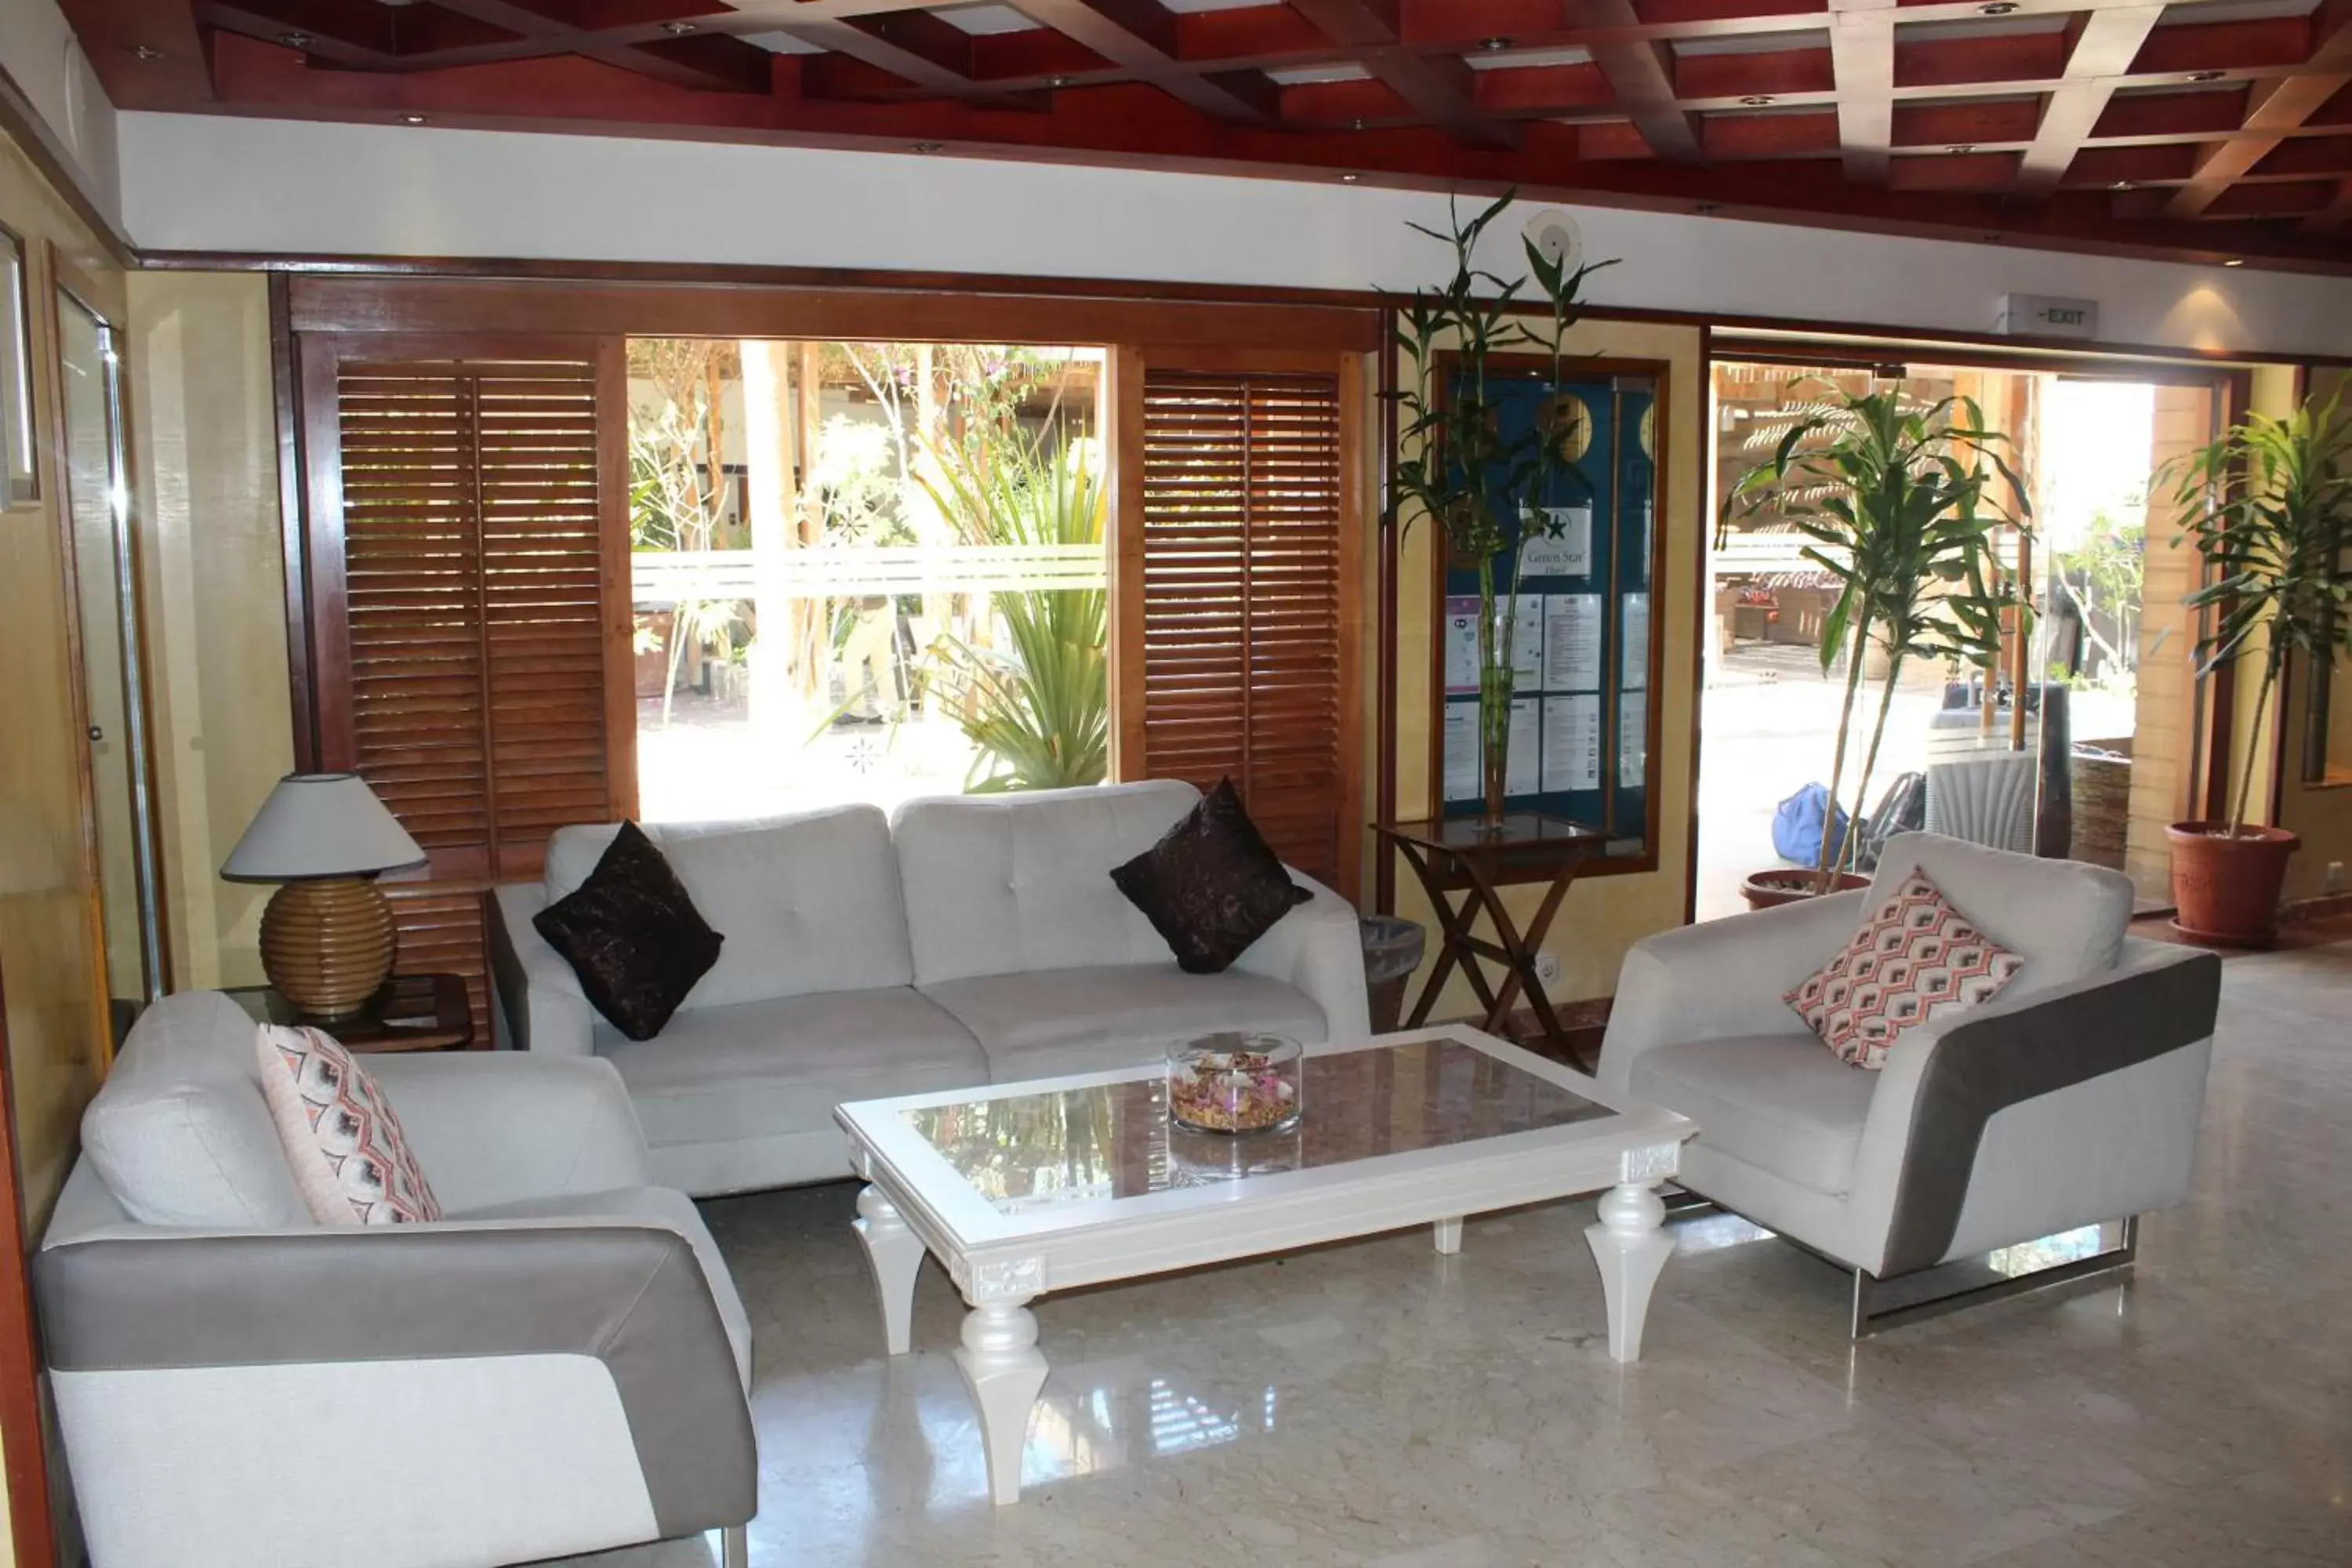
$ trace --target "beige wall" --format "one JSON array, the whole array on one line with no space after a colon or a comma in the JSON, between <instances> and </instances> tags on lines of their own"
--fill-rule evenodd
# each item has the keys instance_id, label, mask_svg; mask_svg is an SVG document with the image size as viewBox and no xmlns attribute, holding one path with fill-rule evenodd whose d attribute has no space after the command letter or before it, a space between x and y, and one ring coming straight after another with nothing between
<instances>
[{"instance_id":1,"label":"beige wall","mask_svg":"<svg viewBox=\"0 0 2352 1568\"><path fill-rule=\"evenodd\" d=\"M2290 678L2290 699L2281 720L2284 782L2280 790L2278 825L2296 832L2304 842L2291 863L2284 897L2290 901L2312 898L2332 890L2328 886L2330 864L2343 866L2352 877L2352 662L2338 658L2332 675L2327 747L2333 778L2318 784L2304 783L2305 695L2310 688L2306 670L2298 668ZM2352 403L2352 374L2315 370L2310 381L2310 396L2322 403L2341 385L2347 403Z\"/></svg>"},{"instance_id":2,"label":"beige wall","mask_svg":"<svg viewBox=\"0 0 2352 1568\"><path fill-rule=\"evenodd\" d=\"M223 882L216 870L275 781L293 767L275 421L267 281L250 273L138 272L130 279L129 359L138 443L137 477L148 502L144 560L159 783L159 815L175 981L181 989L260 983L257 925L270 888Z\"/></svg>"},{"instance_id":3,"label":"beige wall","mask_svg":"<svg viewBox=\"0 0 2352 1568\"><path fill-rule=\"evenodd\" d=\"M1667 362L1666 447L1660 475L1659 521L1666 543L1664 574L1654 588L1654 614L1664 615L1664 663L1652 688L1660 710L1658 868L1654 872L1591 878L1570 888L1545 947L1560 958L1560 981L1546 988L1556 1002L1613 994L1623 953L1643 936L1682 924L1685 910L1693 777L1691 735L1700 678L1695 665L1696 586L1707 499L1704 481L1706 384L1700 334L1695 327L1587 322L1570 340L1574 353ZM1434 530L1423 520L1409 528L1400 574L1398 653L1398 816L1404 820L1429 815L1432 597ZM1432 961L1436 948L1434 915L1407 867L1397 866L1397 912L1430 927ZM1454 979L1433 1016L1459 1016L1477 1011L1468 985ZM1506 903L1517 921L1531 916L1545 889L1532 885L1505 890Z\"/></svg>"}]
</instances>

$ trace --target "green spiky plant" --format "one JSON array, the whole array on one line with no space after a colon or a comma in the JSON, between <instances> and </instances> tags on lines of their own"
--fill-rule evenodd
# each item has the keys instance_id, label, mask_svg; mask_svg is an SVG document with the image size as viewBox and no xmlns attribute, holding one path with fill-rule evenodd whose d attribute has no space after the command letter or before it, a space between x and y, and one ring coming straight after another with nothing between
<instances>
[{"instance_id":1,"label":"green spiky plant","mask_svg":"<svg viewBox=\"0 0 2352 1568\"><path fill-rule=\"evenodd\" d=\"M2029 492L2002 455L2010 437L1987 427L1975 401L1956 395L1929 405L1911 404L1891 390L1801 405L1790 412L1769 458L1742 475L1725 498L1718 527L1718 547L1734 524L1763 513L1788 522L1810 541L1801 554L1839 583L1838 596L1824 618L1817 651L1825 678L1843 654L1848 661L1829 787L1832 805L1839 804L1869 647L1883 649L1888 658L1844 836L1825 823L1815 889L1826 889L1840 858L1850 863L1858 847L1858 826L1903 667L1911 658L1945 659L1992 670L2001 647L2000 611L2020 600L2001 572L1994 543L1997 530L2031 530ZM2019 500L2014 513L2001 499L2004 489Z\"/></svg>"},{"instance_id":2,"label":"green spiky plant","mask_svg":"<svg viewBox=\"0 0 2352 1568\"><path fill-rule=\"evenodd\" d=\"M2255 413L2208 446L2176 458L2158 470L2158 483L2170 483L2185 522L2176 545L2193 541L2209 566L2208 581L2183 602L2194 613L2213 612L2199 645L2198 674L2205 677L2255 651L2263 661L2252 730L2259 736L2270 702L2294 653L2327 665L2352 652L2352 581L2343 574L2342 553L2352 534L2352 421L2340 407L2341 389L2322 404L2305 403L2284 419ZM2227 837L2242 837L2258 746L2250 746L2226 806Z\"/></svg>"},{"instance_id":3,"label":"green spiky plant","mask_svg":"<svg viewBox=\"0 0 2352 1568\"><path fill-rule=\"evenodd\" d=\"M994 793L1098 784L1108 772L1109 724L1106 593L1100 589L1024 589L993 594L993 606L1007 629L1009 649L982 648L955 637L942 637L937 651L952 677L969 688L972 701L960 726L979 750L967 793ZM1085 442L1062 439L1052 418L1033 434L1010 418L976 421L961 441L940 444L932 452L939 479L921 481L936 505L971 545L1103 545L1108 497Z\"/></svg>"},{"instance_id":4,"label":"green spiky plant","mask_svg":"<svg viewBox=\"0 0 2352 1568\"><path fill-rule=\"evenodd\" d=\"M1501 816L1509 741L1518 572L1497 616L1496 563L1516 537L1519 548L1558 527L1539 522L1539 504L1558 477L1578 471L1567 452L1574 431L1560 402L1549 399L1533 424L1506 436L1486 393L1489 367L1496 354L1529 350L1549 356L1551 387L1563 381L1568 331L1580 319L1580 292L1587 277L1614 261L1585 263L1571 269L1525 241L1526 277L1507 279L1478 266L1473 256L1484 234L1517 197L1515 189L1467 219L1450 203L1450 232L1412 223L1408 226L1451 247L1454 268L1442 287L1414 292L1397 304L1394 344L1411 364L1401 386L1386 394L1402 416L1391 488L1391 521L1402 526L1425 514L1444 532L1447 551L1455 561L1475 563L1479 588L1479 707L1485 809L1490 820ZM1451 385L1440 359L1450 354Z\"/></svg>"}]
</instances>

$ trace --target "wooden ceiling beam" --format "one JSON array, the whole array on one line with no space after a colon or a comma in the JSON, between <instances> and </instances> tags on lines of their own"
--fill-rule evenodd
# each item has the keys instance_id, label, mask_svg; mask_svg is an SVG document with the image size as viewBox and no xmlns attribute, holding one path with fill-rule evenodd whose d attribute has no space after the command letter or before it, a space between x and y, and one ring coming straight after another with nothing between
<instances>
[{"instance_id":1,"label":"wooden ceiling beam","mask_svg":"<svg viewBox=\"0 0 2352 1568\"><path fill-rule=\"evenodd\" d=\"M1885 185L1891 173L1895 56L1894 0L1831 0L1830 37L1843 168L1847 179L1861 184Z\"/></svg>"},{"instance_id":2,"label":"wooden ceiling beam","mask_svg":"<svg viewBox=\"0 0 2352 1568\"><path fill-rule=\"evenodd\" d=\"M396 10L367 2L358 8L368 15L352 16L301 0L198 0L194 9L197 21L341 65L368 68L386 65L396 47L393 24Z\"/></svg>"},{"instance_id":3,"label":"wooden ceiling beam","mask_svg":"<svg viewBox=\"0 0 2352 1568\"><path fill-rule=\"evenodd\" d=\"M2332 199L2326 206L2308 215L2298 226L2301 232L2309 235L2329 234L2352 222L2352 177L2347 177L2339 184Z\"/></svg>"},{"instance_id":4,"label":"wooden ceiling beam","mask_svg":"<svg viewBox=\"0 0 2352 1568\"><path fill-rule=\"evenodd\" d=\"M1211 76L1189 71L1180 63L1177 16L1154 0L1012 0L1018 11L1212 118L1232 123L1264 124L1280 118L1280 90L1262 71L1240 70Z\"/></svg>"},{"instance_id":5,"label":"wooden ceiling beam","mask_svg":"<svg viewBox=\"0 0 2352 1568\"><path fill-rule=\"evenodd\" d=\"M1428 120L1467 146L1486 150L1508 150L1519 145L1517 130L1478 111L1474 74L1460 57L1397 52L1386 47L1401 41L1399 0L1289 0L1290 7L1340 47L1364 52L1366 68Z\"/></svg>"},{"instance_id":6,"label":"wooden ceiling beam","mask_svg":"<svg viewBox=\"0 0 2352 1568\"><path fill-rule=\"evenodd\" d=\"M756 47L730 40L721 41L731 50L728 63L715 63L708 50L681 55L653 45L615 42L513 0L432 0L440 8L519 36L553 43L562 52L572 53L677 86L710 90L764 94L768 85L768 68Z\"/></svg>"},{"instance_id":7,"label":"wooden ceiling beam","mask_svg":"<svg viewBox=\"0 0 2352 1568\"><path fill-rule=\"evenodd\" d=\"M1619 103L1657 158L1690 163L1703 156L1696 117L1681 108L1667 46L1649 39L1599 37L1589 46L1593 61L1614 91ZM1570 27L1580 32L1604 34L1639 27L1640 18L1631 0L1561 0L1562 14Z\"/></svg>"},{"instance_id":8,"label":"wooden ceiling beam","mask_svg":"<svg viewBox=\"0 0 2352 1568\"><path fill-rule=\"evenodd\" d=\"M974 88L970 37L928 11L914 10L896 13L879 12L868 16L803 21L795 16L779 28L804 42L867 64L914 85L950 94L967 93ZM941 37L941 31L957 35L953 39Z\"/></svg>"},{"instance_id":9,"label":"wooden ceiling beam","mask_svg":"<svg viewBox=\"0 0 2352 1568\"><path fill-rule=\"evenodd\" d=\"M2193 177L2175 193L2166 208L2168 217L2191 220L2203 213L2284 140L2352 83L2352 0L2328 0L2310 16L2310 47L2304 60L2308 72L2257 83L2249 89L2240 135L2212 146L2203 156Z\"/></svg>"},{"instance_id":10,"label":"wooden ceiling beam","mask_svg":"<svg viewBox=\"0 0 2352 1568\"><path fill-rule=\"evenodd\" d=\"M2074 42L2066 58L2065 82L2045 99L2032 144L2026 149L2018 164L2017 185L2021 193L2039 199L2057 185L2094 131L2115 92L2114 79L2128 73L2165 8L2157 5L2085 14L2074 24Z\"/></svg>"}]
</instances>

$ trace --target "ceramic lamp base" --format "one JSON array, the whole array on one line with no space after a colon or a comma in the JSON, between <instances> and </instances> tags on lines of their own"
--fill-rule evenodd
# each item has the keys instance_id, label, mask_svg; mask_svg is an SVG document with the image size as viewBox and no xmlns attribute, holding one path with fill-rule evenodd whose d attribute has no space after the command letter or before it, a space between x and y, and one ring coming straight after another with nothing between
<instances>
[{"instance_id":1,"label":"ceramic lamp base","mask_svg":"<svg viewBox=\"0 0 2352 1568\"><path fill-rule=\"evenodd\" d=\"M384 984L391 972L396 950L396 931L388 903L372 880L356 878L333 878L285 882L270 899L260 923L260 947L264 968L272 987L306 1018L330 1020L356 1015Z\"/></svg>"}]
</instances>

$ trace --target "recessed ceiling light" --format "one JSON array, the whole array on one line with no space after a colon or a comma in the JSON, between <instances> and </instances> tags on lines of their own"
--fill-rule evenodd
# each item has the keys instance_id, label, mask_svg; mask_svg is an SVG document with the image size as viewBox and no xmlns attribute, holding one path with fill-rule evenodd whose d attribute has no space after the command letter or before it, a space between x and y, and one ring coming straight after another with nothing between
<instances>
[{"instance_id":1,"label":"recessed ceiling light","mask_svg":"<svg viewBox=\"0 0 2352 1568\"><path fill-rule=\"evenodd\" d=\"M1507 49L1513 41L1507 37L1496 36L1484 38L1479 43L1478 47L1485 52L1495 53Z\"/></svg>"},{"instance_id":2,"label":"recessed ceiling light","mask_svg":"<svg viewBox=\"0 0 2352 1568\"><path fill-rule=\"evenodd\" d=\"M1071 86L1072 79L1066 75L1057 75L1048 79L1047 84L1049 88L1058 89Z\"/></svg>"},{"instance_id":3,"label":"recessed ceiling light","mask_svg":"<svg viewBox=\"0 0 2352 1568\"><path fill-rule=\"evenodd\" d=\"M2109 183L2108 188L2113 191L2126 192L2137 188L2136 183L2128 179L2117 179Z\"/></svg>"},{"instance_id":4,"label":"recessed ceiling light","mask_svg":"<svg viewBox=\"0 0 2352 1568\"><path fill-rule=\"evenodd\" d=\"M663 31L674 37L681 37L697 31L696 24L685 21L669 21L662 24Z\"/></svg>"},{"instance_id":5,"label":"recessed ceiling light","mask_svg":"<svg viewBox=\"0 0 2352 1568\"><path fill-rule=\"evenodd\" d=\"M1352 184L1360 183L1362 177L1359 173L1342 173L1339 177L1339 183Z\"/></svg>"},{"instance_id":6,"label":"recessed ceiling light","mask_svg":"<svg viewBox=\"0 0 2352 1568\"><path fill-rule=\"evenodd\" d=\"M129 51L134 58L143 61L158 60L164 58L164 52L152 47L144 45L130 46Z\"/></svg>"},{"instance_id":7,"label":"recessed ceiling light","mask_svg":"<svg viewBox=\"0 0 2352 1568\"><path fill-rule=\"evenodd\" d=\"M1768 94L1752 94L1741 97L1738 101L1745 106L1753 107L1761 107L1772 104L1775 100L1774 96Z\"/></svg>"},{"instance_id":8,"label":"recessed ceiling light","mask_svg":"<svg viewBox=\"0 0 2352 1568\"><path fill-rule=\"evenodd\" d=\"M313 40L312 36L301 31L291 31L279 36L278 42L287 47L298 49L307 48Z\"/></svg>"},{"instance_id":9,"label":"recessed ceiling light","mask_svg":"<svg viewBox=\"0 0 2352 1568\"><path fill-rule=\"evenodd\" d=\"M912 143L911 152L919 154L935 154L945 151L945 143L934 141L923 141Z\"/></svg>"},{"instance_id":10,"label":"recessed ceiling light","mask_svg":"<svg viewBox=\"0 0 2352 1568\"><path fill-rule=\"evenodd\" d=\"M1989 0L1986 4L1978 5L1977 10L1981 16L1999 16L2013 14L2021 8L2018 0Z\"/></svg>"},{"instance_id":11,"label":"recessed ceiling light","mask_svg":"<svg viewBox=\"0 0 2352 1568\"><path fill-rule=\"evenodd\" d=\"M2191 83L2203 84L2222 80L2228 73L2220 69L2203 69L2188 73L2185 79Z\"/></svg>"},{"instance_id":12,"label":"recessed ceiling light","mask_svg":"<svg viewBox=\"0 0 2352 1568\"><path fill-rule=\"evenodd\" d=\"M2245 265L2244 258L2229 258L2223 259L2221 264L2226 268L2240 268Z\"/></svg>"},{"instance_id":13,"label":"recessed ceiling light","mask_svg":"<svg viewBox=\"0 0 2352 1568\"><path fill-rule=\"evenodd\" d=\"M1360 132L1367 128L1367 121L1361 118L1358 118L1351 121L1349 124L1349 130Z\"/></svg>"},{"instance_id":14,"label":"recessed ceiling light","mask_svg":"<svg viewBox=\"0 0 2352 1568\"><path fill-rule=\"evenodd\" d=\"M2002 234L1996 232L1984 233L1980 237L1983 243L2000 243L2004 237Z\"/></svg>"},{"instance_id":15,"label":"recessed ceiling light","mask_svg":"<svg viewBox=\"0 0 2352 1568\"><path fill-rule=\"evenodd\" d=\"M1692 210L1695 214L1700 216L1713 215L1720 211L1720 204L1711 203L1696 204Z\"/></svg>"},{"instance_id":16,"label":"recessed ceiling light","mask_svg":"<svg viewBox=\"0 0 2352 1568\"><path fill-rule=\"evenodd\" d=\"M1946 148L1947 153L1954 155L1970 154L1977 151L1975 144L1952 144Z\"/></svg>"},{"instance_id":17,"label":"recessed ceiling light","mask_svg":"<svg viewBox=\"0 0 2352 1568\"><path fill-rule=\"evenodd\" d=\"M428 117L423 114L412 113L401 116L404 123L414 126L420 126L428 123Z\"/></svg>"}]
</instances>

